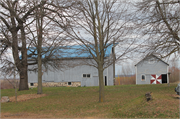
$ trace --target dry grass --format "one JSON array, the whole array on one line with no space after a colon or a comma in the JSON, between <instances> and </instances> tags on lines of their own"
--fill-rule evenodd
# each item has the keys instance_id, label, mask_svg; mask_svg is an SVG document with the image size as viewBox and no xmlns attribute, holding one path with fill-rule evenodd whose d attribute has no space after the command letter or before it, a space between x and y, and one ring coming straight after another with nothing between
<instances>
[{"instance_id":1,"label":"dry grass","mask_svg":"<svg viewBox=\"0 0 180 119\"><path fill-rule=\"evenodd\" d=\"M170 67L169 70L170 74L169 79L170 77L170 83L172 83L180 81L180 69L176 67Z\"/></svg>"},{"instance_id":2,"label":"dry grass","mask_svg":"<svg viewBox=\"0 0 180 119\"><path fill-rule=\"evenodd\" d=\"M0 82L0 88L3 89L13 89L16 83L17 83L17 86L19 84L19 80L9 79L3 79L5 80L0 80L1 84Z\"/></svg>"},{"instance_id":3,"label":"dry grass","mask_svg":"<svg viewBox=\"0 0 180 119\"><path fill-rule=\"evenodd\" d=\"M136 84L136 79L134 78L136 78L134 74L133 76L127 77L123 76L125 77L121 76L120 78L120 76L116 77L115 81L115 85L123 85Z\"/></svg>"}]
</instances>

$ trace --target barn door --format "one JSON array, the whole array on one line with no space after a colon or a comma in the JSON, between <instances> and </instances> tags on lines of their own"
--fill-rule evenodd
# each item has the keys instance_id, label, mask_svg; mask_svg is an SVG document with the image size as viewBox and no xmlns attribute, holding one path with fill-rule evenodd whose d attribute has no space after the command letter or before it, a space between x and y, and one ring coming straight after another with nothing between
<instances>
[{"instance_id":1,"label":"barn door","mask_svg":"<svg viewBox=\"0 0 180 119\"><path fill-rule=\"evenodd\" d=\"M153 84L162 84L162 76L161 75L151 74L151 78L150 83Z\"/></svg>"},{"instance_id":2,"label":"barn door","mask_svg":"<svg viewBox=\"0 0 180 119\"><path fill-rule=\"evenodd\" d=\"M104 83L105 81L105 86L107 86L107 76L105 76L105 80Z\"/></svg>"},{"instance_id":3,"label":"barn door","mask_svg":"<svg viewBox=\"0 0 180 119\"><path fill-rule=\"evenodd\" d=\"M162 74L162 83L167 83L167 74Z\"/></svg>"}]
</instances>

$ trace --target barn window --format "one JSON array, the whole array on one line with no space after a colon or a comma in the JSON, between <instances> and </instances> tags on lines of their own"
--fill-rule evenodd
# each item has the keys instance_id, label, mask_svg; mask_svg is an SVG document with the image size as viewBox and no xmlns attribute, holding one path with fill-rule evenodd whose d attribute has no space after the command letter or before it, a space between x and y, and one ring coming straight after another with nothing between
<instances>
[{"instance_id":1,"label":"barn window","mask_svg":"<svg viewBox=\"0 0 180 119\"><path fill-rule=\"evenodd\" d=\"M145 81L145 75L142 75L142 81Z\"/></svg>"},{"instance_id":2,"label":"barn window","mask_svg":"<svg viewBox=\"0 0 180 119\"><path fill-rule=\"evenodd\" d=\"M68 85L71 85L71 82L68 82Z\"/></svg>"},{"instance_id":3,"label":"barn window","mask_svg":"<svg viewBox=\"0 0 180 119\"><path fill-rule=\"evenodd\" d=\"M86 74L83 74L84 79L86 76Z\"/></svg>"},{"instance_id":4,"label":"barn window","mask_svg":"<svg viewBox=\"0 0 180 119\"><path fill-rule=\"evenodd\" d=\"M34 86L34 83L30 83L30 86Z\"/></svg>"},{"instance_id":5,"label":"barn window","mask_svg":"<svg viewBox=\"0 0 180 119\"><path fill-rule=\"evenodd\" d=\"M87 74L87 77L90 78L90 74Z\"/></svg>"},{"instance_id":6,"label":"barn window","mask_svg":"<svg viewBox=\"0 0 180 119\"><path fill-rule=\"evenodd\" d=\"M90 74L83 74L83 78L90 78Z\"/></svg>"}]
</instances>

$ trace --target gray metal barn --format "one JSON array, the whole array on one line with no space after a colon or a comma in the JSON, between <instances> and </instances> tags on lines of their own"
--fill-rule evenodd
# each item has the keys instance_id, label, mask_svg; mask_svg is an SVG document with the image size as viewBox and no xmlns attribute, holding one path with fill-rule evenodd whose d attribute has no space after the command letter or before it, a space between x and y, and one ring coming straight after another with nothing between
<instances>
[{"instance_id":1,"label":"gray metal barn","mask_svg":"<svg viewBox=\"0 0 180 119\"><path fill-rule=\"evenodd\" d=\"M135 65L136 73L136 84L156 84L169 83L168 70L168 68L169 64L165 62L156 56L152 54L147 56Z\"/></svg>"},{"instance_id":2,"label":"gray metal barn","mask_svg":"<svg viewBox=\"0 0 180 119\"><path fill-rule=\"evenodd\" d=\"M50 69L52 70L47 69L49 70L44 69L42 79L43 83L50 82L67 82L67 85L71 85L74 82L80 82L81 87L86 86L98 86L99 84L98 70L95 67L87 65L83 65L82 62L86 61L84 62L93 62L93 59L88 56L88 54L84 54L81 56L83 54L80 54L70 53L64 60L63 58L62 62L69 65L71 67L67 67L64 69L58 70ZM111 65L105 69L103 75L104 73L104 81L105 85L109 86L113 85L113 65ZM29 71L28 74L28 83L32 84L38 82L38 73L33 71ZM110 45L107 50L105 56L106 54L106 59L112 59L112 51L113 45ZM37 67L37 65L31 65L27 67L30 69L32 69L33 67ZM77 65L77 64L81 64L82 65ZM71 50L70 52L72 52ZM30 60L29 61L30 63Z\"/></svg>"}]
</instances>

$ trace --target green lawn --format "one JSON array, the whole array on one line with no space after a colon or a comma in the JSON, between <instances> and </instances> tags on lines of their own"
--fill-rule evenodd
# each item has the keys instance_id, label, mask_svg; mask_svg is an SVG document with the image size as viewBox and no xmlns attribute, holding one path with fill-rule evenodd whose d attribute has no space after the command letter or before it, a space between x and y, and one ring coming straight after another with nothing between
<instances>
[{"instance_id":1,"label":"green lawn","mask_svg":"<svg viewBox=\"0 0 180 119\"><path fill-rule=\"evenodd\" d=\"M179 99L172 96L175 95L174 89L178 84L171 84L168 88L167 84L161 84L157 85L131 85L111 86L105 87L105 103L98 103L98 87L43 87L43 93L47 94L47 96L16 103L14 102L5 103L1 104L1 112L3 113L20 114L18 113L38 114L38 117L57 118L88 118L86 117L95 118L179 118ZM2 89L1 92L1 96L14 96L14 89ZM34 89L31 89L27 91L19 91L17 95L28 94L37 94L37 88ZM153 100L148 102L146 101L144 96L146 92L153 92L152 97L153 95ZM27 118L29 117L27 114Z\"/></svg>"}]
</instances>

